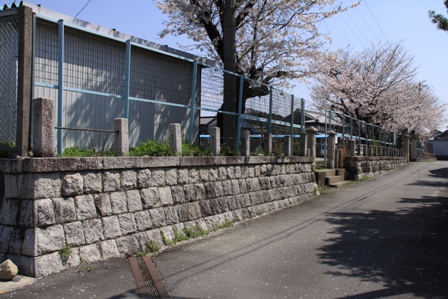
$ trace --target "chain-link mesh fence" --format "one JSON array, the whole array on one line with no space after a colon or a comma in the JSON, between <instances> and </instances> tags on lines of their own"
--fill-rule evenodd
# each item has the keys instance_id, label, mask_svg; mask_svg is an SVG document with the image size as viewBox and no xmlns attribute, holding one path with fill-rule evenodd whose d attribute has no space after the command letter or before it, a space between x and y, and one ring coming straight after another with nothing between
<instances>
[{"instance_id":1,"label":"chain-link mesh fence","mask_svg":"<svg viewBox=\"0 0 448 299\"><path fill-rule=\"evenodd\" d=\"M18 20L14 19L9 19L3 20L0 18L0 100L0 148L11 146L16 141L17 123L17 102L18 80Z\"/></svg>"}]
</instances>

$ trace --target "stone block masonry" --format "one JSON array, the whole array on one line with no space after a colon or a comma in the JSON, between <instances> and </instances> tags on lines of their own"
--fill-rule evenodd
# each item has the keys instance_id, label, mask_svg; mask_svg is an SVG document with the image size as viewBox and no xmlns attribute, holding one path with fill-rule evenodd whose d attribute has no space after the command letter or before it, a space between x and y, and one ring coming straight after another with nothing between
<instances>
[{"instance_id":1,"label":"stone block masonry","mask_svg":"<svg viewBox=\"0 0 448 299\"><path fill-rule=\"evenodd\" d=\"M121 256L131 255L146 249L148 239L163 247L161 229L168 240L174 237L173 228L181 231L184 226L200 226L207 230L231 220L239 221L307 200L313 196L314 184L314 159L309 157L105 157L101 158L44 158L0 159L0 262L10 258L18 266L21 274L38 277L80 265L81 261L90 262ZM72 253L69 257L61 258L60 250L70 245Z\"/></svg>"}]
</instances>

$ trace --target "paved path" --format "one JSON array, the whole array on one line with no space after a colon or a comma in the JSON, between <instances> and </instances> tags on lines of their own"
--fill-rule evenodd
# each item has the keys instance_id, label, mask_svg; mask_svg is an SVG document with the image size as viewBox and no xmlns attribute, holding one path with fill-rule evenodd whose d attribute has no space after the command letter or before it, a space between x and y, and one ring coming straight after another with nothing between
<instances>
[{"instance_id":1,"label":"paved path","mask_svg":"<svg viewBox=\"0 0 448 299\"><path fill-rule=\"evenodd\" d=\"M431 162L427 163L411 163L391 173L326 194L301 205L289 208L252 220L211 237L174 247L159 254L155 261L172 295L177 298L379 298L448 298L448 162Z\"/></svg>"}]
</instances>

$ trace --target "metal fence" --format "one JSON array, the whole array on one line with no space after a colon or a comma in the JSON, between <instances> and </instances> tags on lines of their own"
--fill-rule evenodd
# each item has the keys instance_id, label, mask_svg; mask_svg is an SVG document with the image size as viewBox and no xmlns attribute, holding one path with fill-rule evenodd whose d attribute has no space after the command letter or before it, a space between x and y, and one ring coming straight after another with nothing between
<instances>
[{"instance_id":1,"label":"metal fence","mask_svg":"<svg viewBox=\"0 0 448 299\"><path fill-rule=\"evenodd\" d=\"M17 102L18 80L18 20L14 17L8 17L6 18L0 18L0 92L0 148L3 148L16 142L17 122Z\"/></svg>"},{"instance_id":2,"label":"metal fence","mask_svg":"<svg viewBox=\"0 0 448 299\"><path fill-rule=\"evenodd\" d=\"M272 87L255 82L236 74L232 74L241 89L237 96L241 109L237 112L225 111L222 107L224 96L224 77L225 71L194 57L181 56L156 49L136 38L123 39L100 33L38 15L34 22L34 97L49 97L57 100L56 106L57 128L85 128L86 131L57 129L58 152L69 146L93 147L101 150L111 146L112 136L90 130L107 130L112 128L114 118L124 117L129 119L130 145L134 146L147 139L168 140L168 123L181 123L183 139L191 143L199 144L200 134L200 116L216 116L220 114L233 114L238 118L239 129L250 129L254 137L267 133L272 133L274 138L289 134L297 141L299 131L303 131L303 111L300 119L294 119L294 111L305 105L292 96ZM254 95L253 89L261 91Z\"/></svg>"},{"instance_id":3,"label":"metal fence","mask_svg":"<svg viewBox=\"0 0 448 299\"><path fill-rule=\"evenodd\" d=\"M325 114L326 132L332 131L336 132L339 147L346 147L349 140L355 140L357 145L357 154L360 155L369 156L373 154L371 147L397 148L399 140L397 133L376 125L370 124L355 118L336 111L327 110ZM326 133L324 136L324 142L326 145Z\"/></svg>"}]
</instances>

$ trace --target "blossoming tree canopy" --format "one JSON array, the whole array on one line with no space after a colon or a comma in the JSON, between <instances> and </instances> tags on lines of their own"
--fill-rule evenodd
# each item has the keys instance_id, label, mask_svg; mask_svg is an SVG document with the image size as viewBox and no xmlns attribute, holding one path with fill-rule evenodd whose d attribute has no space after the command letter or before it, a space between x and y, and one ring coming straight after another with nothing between
<instances>
[{"instance_id":1,"label":"blossoming tree canopy","mask_svg":"<svg viewBox=\"0 0 448 299\"><path fill-rule=\"evenodd\" d=\"M425 136L438 127L444 120L445 109L433 92L431 87L422 82L416 80L417 69L413 64L413 57L407 53L401 44L383 44L379 43L360 52L353 52L349 49L341 50L333 55L329 55L324 63L316 61L314 66L320 70L311 89L311 94L315 107L319 110L331 109L359 119L369 123L375 124L402 133L410 133L421 136Z\"/></svg>"},{"instance_id":2,"label":"blossoming tree canopy","mask_svg":"<svg viewBox=\"0 0 448 299\"><path fill-rule=\"evenodd\" d=\"M234 0L235 6L236 37L235 46L236 72L257 81L267 84L285 83L290 79L302 78L307 75L306 59L319 55L319 49L328 36L318 31L318 22L344 11L349 7L343 7L341 1L329 0L308 1L286 0ZM197 43L185 48L191 51L200 50L221 63L224 61L224 41L223 37L225 0L158 0L158 6L170 19L165 23L166 27L159 35L163 37L168 34L176 36L185 34ZM354 3L352 7L360 3Z\"/></svg>"}]
</instances>

